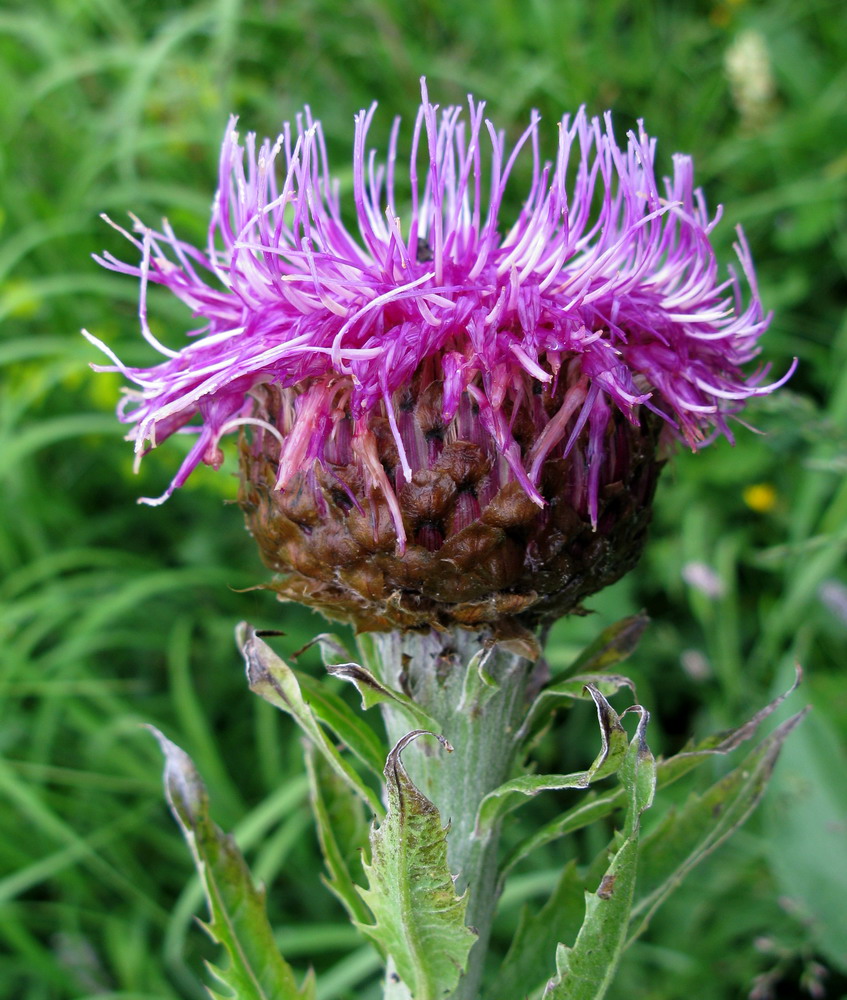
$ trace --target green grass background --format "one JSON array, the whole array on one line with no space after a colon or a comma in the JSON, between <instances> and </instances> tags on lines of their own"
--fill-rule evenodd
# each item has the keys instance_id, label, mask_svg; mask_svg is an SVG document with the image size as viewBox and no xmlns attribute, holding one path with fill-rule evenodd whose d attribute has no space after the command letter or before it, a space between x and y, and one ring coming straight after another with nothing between
<instances>
[{"instance_id":1,"label":"green grass background","mask_svg":"<svg viewBox=\"0 0 847 1000\"><path fill-rule=\"evenodd\" d=\"M716 238L727 261L736 220L744 224L774 321L764 349L777 374L798 354L801 366L787 389L749 410L761 436L739 427L739 444L676 457L663 476L650 549L634 574L588 603L597 613L556 626L549 659L560 667L604 625L643 606L654 623L632 665L658 750L675 749L689 733L737 724L788 682L795 659L807 668L795 708L810 701L816 710L790 741L766 801L749 825L698 869L627 956L613 998L796 997L825 966L827 997L847 996L847 792L845 786L847 586L847 325L844 315L847 259L847 17L840 2L482 0L219 0L181 4L164 0L10 0L0 12L0 491L0 996L9 1000L200 998L201 958L214 955L192 917L202 909L187 852L161 801L159 752L139 723L152 721L191 753L209 784L217 822L236 831L257 875L269 884L271 914L284 952L299 970L317 965L321 1000L379 997L375 956L346 925L339 907L318 882L320 863L307 812L300 743L292 726L247 692L231 632L239 619L287 631L279 650L291 653L323 626L318 618L246 588L267 578L233 506L232 455L221 474L202 469L164 508L138 507L135 498L160 492L180 460L176 444L150 455L137 478L113 413L121 380L88 370L98 358L77 332L85 325L132 364L155 361L138 332L135 284L96 267L89 256L105 247L131 260L132 250L97 218L103 210L122 220L130 209L154 224L165 213L178 232L203 240L225 117L235 110L245 128L272 135L307 102L323 121L335 169L348 191L352 115L376 98L381 104L374 138L384 137L394 114L412 118L424 73L434 101L459 102L469 90L488 100L491 117L515 137L534 106L545 116L547 153L555 152L555 120L584 102L593 113L612 107L620 135L643 116L667 168L674 150L692 152L711 203L727 210ZM774 90L757 112L745 111L726 74L727 52L749 31L757 32L767 54ZM522 902L539 907L572 846L556 845L520 871L503 902L496 941L505 948ZM589 761L597 743L589 712L574 711L561 735L542 746L542 765L560 772ZM154 331L176 346L188 319L165 295L150 297ZM705 562L719 575L724 593L711 599L685 583L681 570L690 562ZM773 502L764 511L744 489L761 484ZM539 821L557 807L553 797L526 815Z\"/></svg>"}]
</instances>

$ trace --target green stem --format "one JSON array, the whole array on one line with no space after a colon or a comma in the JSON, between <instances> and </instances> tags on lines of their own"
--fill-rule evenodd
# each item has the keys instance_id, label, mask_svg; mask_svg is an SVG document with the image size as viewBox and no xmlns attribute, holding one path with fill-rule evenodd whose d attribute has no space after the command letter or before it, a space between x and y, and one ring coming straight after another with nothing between
<instances>
[{"instance_id":1,"label":"green stem","mask_svg":"<svg viewBox=\"0 0 847 1000\"><path fill-rule=\"evenodd\" d=\"M491 648L480 670L474 655L482 653L484 636L458 629L450 632L371 634L362 644L372 671L386 684L411 696L437 723L439 732L455 747L451 755L421 740L405 758L407 770L418 788L437 806L443 821L451 823L448 838L448 864L456 879L457 892L468 890L467 924L476 930L479 938L471 951L468 968L452 996L444 1000L477 1000L498 893L497 876L499 825L485 839L475 836L476 815L483 797L509 778L516 750L515 735L526 708L526 690L532 666L529 661L496 645ZM403 710L388 702L382 706L389 741L393 745L412 728ZM399 996L387 982L385 1000Z\"/></svg>"},{"instance_id":2,"label":"green stem","mask_svg":"<svg viewBox=\"0 0 847 1000\"><path fill-rule=\"evenodd\" d=\"M383 1000L413 1000L409 990L400 978L395 969L393 961L389 955L386 969L386 973Z\"/></svg>"}]
</instances>

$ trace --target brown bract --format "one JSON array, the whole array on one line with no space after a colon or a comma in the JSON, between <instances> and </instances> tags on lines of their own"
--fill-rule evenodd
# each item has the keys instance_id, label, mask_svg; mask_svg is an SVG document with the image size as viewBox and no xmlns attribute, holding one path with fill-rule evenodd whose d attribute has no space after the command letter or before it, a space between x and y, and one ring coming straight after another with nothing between
<instances>
[{"instance_id":1,"label":"brown bract","mask_svg":"<svg viewBox=\"0 0 847 1000\"><path fill-rule=\"evenodd\" d=\"M310 472L298 472L282 491L275 488L280 448L272 435L261 432L250 441L242 438L240 503L266 565L281 575L270 585L282 599L307 604L335 620L351 623L358 631L489 626L495 638L534 628L569 612L580 612L581 600L615 581L635 565L644 545L660 463L655 456L660 426L652 414L643 412L641 427L634 427L618 414L610 421L608 433L618 476L602 478L596 530L572 501L587 473L582 449L576 448L568 459L549 458L542 468L539 489L547 505L537 506L516 481L506 481L481 505L478 499L490 493L492 466L498 459L477 441L445 439L430 466L414 472L411 482L398 484L397 496L408 541L401 552L389 505L359 466L316 463ZM388 479L395 482L397 456L385 417L376 417L370 423ZM272 422L280 407L280 389L264 386L260 394L261 414Z\"/></svg>"}]
</instances>

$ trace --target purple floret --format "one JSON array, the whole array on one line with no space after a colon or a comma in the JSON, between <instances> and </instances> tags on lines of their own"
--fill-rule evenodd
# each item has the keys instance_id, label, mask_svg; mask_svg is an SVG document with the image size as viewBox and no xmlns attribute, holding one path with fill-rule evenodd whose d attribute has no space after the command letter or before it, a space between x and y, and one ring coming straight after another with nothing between
<instances>
[{"instance_id":1,"label":"purple floret","mask_svg":"<svg viewBox=\"0 0 847 1000\"><path fill-rule=\"evenodd\" d=\"M688 156L673 156L673 175L659 183L654 172L655 141L640 127L621 148L612 133L611 116L589 117L583 109L561 121L555 162L541 161L537 113L511 151L471 96L466 107L437 108L423 95L412 135L408 180L397 181L399 121L395 121L384 163L365 144L376 105L355 117L353 198L358 234L344 226L338 182L331 178L321 127L307 110L272 143L248 134L242 147L232 118L224 139L207 246L202 250L180 240L165 221L159 233L135 221L141 265L125 264L108 253L96 259L107 268L141 278L141 332L166 359L150 369L128 368L94 338L115 363L97 370L120 371L133 383L119 411L140 456L176 432L197 433L199 438L163 497L143 502L162 503L200 462L219 466L221 436L256 421L250 390L268 382L296 392L286 426L262 425L281 441L278 490L295 474L332 458L336 428L349 428L338 407L353 416L350 448L375 487L392 492L373 451L368 419L379 414L390 421L405 480L416 471L397 423L398 396L426 360L438 368L446 424L468 397L478 406L481 425L514 477L540 505L539 475L546 458L568 456L581 434L588 463L588 514L596 520L598 475L613 409L637 424L641 406L660 414L673 434L695 448L718 433L732 439L727 420L751 397L768 393L783 383L763 384L767 368L744 375L770 319L762 309L748 246L740 229L735 247L741 270L721 278L709 236L719 217L710 218ZM150 332L145 315L148 282L166 285L201 321L181 351L166 349ZM568 380L559 413L541 417L532 449L520 448L512 434L515 417L538 383L553 387L560 377ZM499 214L514 160L522 153L532 158L532 182L519 216L507 231Z\"/></svg>"}]
</instances>

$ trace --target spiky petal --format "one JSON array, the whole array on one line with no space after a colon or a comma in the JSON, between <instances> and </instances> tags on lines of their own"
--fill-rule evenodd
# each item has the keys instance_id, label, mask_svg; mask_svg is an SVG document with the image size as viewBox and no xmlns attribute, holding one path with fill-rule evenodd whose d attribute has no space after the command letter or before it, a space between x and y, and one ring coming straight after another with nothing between
<instances>
[{"instance_id":1,"label":"spiky petal","mask_svg":"<svg viewBox=\"0 0 847 1000\"><path fill-rule=\"evenodd\" d=\"M355 117L353 200L358 233L345 226L338 183L330 175L323 134L308 110L273 142L248 134L242 146L232 119L224 139L208 242L201 250L179 239L165 221L159 233L136 222L141 265L127 265L108 253L98 260L108 268L141 278L141 330L166 359L148 370L112 365L134 383L121 410L139 455L179 430L199 436L160 503L201 463L219 465L221 436L251 424L259 452L273 438L272 493L346 469L358 483L339 481L354 505L377 494L385 505L399 554L414 540L398 496L418 473L431 471L447 436L478 445L490 466L473 499L479 508L512 482L539 508L550 502L542 483L548 461L573 462L571 506L596 529L606 488L615 479L620 421L636 429L650 411L676 436L695 448L718 433L731 437L728 419L748 398L772 391L763 368L744 375L770 318L762 310L747 243L739 229L736 251L741 269L721 278L709 236L720 214L710 218L687 156L674 156L672 175L660 182L654 171L655 143L641 127L619 146L608 114L601 120L581 111L561 119L555 161L544 162L539 151L540 120L536 113L513 148L485 117L481 102L439 110L424 96L412 131L408 178L398 179L399 122L395 122L384 162L366 147L375 105ZM146 291L150 281L166 286L200 318L189 343L176 352L159 344L146 323ZM532 161L532 179L520 213L507 231L500 215L513 164L521 154ZM411 385L431 394L428 430L410 417L420 400L409 395ZM450 530L436 526L425 531L425 546L438 548ZM266 392L276 392L270 420Z\"/></svg>"}]
</instances>

